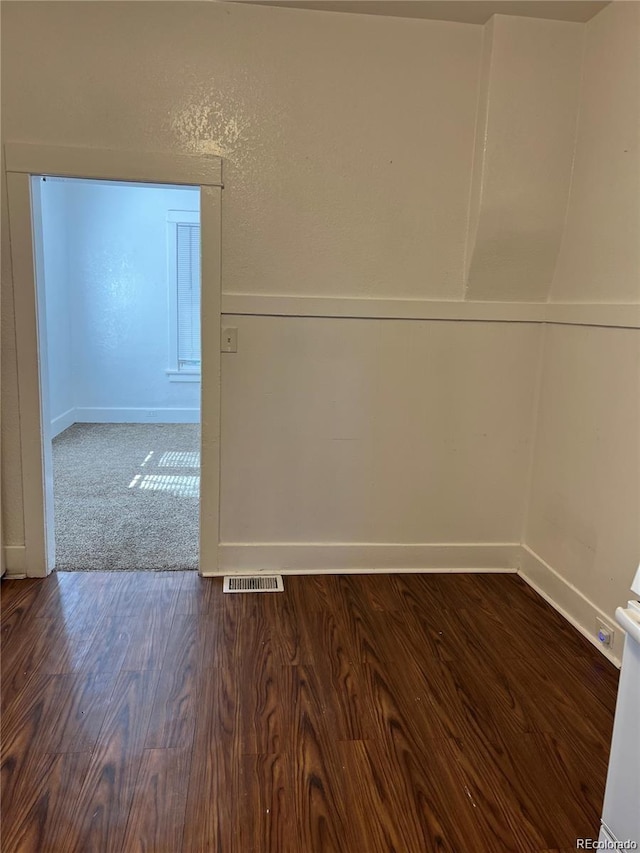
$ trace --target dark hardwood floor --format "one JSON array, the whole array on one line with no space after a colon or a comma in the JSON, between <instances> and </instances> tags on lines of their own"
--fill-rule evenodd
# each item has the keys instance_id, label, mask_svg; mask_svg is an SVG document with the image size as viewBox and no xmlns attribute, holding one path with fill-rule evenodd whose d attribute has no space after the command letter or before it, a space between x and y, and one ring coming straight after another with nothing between
<instances>
[{"instance_id":1,"label":"dark hardwood floor","mask_svg":"<svg viewBox=\"0 0 640 853\"><path fill-rule=\"evenodd\" d=\"M575 849L576 838L597 838L617 686L617 670L515 575L383 575L285 577L285 594L222 595L221 579L201 579L194 573L89 573L54 574L46 580L2 581L2 850L6 853L88 853L134 851L248 853L383 853L542 851Z\"/></svg>"}]
</instances>

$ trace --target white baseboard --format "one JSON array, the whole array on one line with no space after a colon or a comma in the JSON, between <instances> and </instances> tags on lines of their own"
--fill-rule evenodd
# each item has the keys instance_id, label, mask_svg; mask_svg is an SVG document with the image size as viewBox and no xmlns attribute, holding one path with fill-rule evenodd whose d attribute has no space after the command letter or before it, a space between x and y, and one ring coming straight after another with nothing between
<instances>
[{"instance_id":1,"label":"white baseboard","mask_svg":"<svg viewBox=\"0 0 640 853\"><path fill-rule=\"evenodd\" d=\"M75 410L74 422L83 423L200 423L200 410L196 408L131 408L125 407L115 408L79 407Z\"/></svg>"},{"instance_id":2,"label":"white baseboard","mask_svg":"<svg viewBox=\"0 0 640 853\"><path fill-rule=\"evenodd\" d=\"M203 570L203 576L248 572L276 572L286 574L402 572L517 572L520 545L513 543L414 544L360 543L221 543L218 548L219 570L208 572Z\"/></svg>"},{"instance_id":3,"label":"white baseboard","mask_svg":"<svg viewBox=\"0 0 640 853\"><path fill-rule=\"evenodd\" d=\"M624 633L620 627L615 631L612 649L604 648L597 640L596 620L602 618L611 624L612 618L601 610L574 586L563 578L538 555L524 544L521 548L521 562L518 574L540 595L613 663L620 668L624 639Z\"/></svg>"},{"instance_id":4,"label":"white baseboard","mask_svg":"<svg viewBox=\"0 0 640 853\"><path fill-rule=\"evenodd\" d=\"M286 574L405 572L427 573L432 572L516 572L615 665L620 666L624 637L622 630L615 631L613 648L607 650L597 641L596 621L600 618L610 623L612 619L526 546L515 543L380 544L376 543L220 543L218 550L218 570L202 571L204 577L253 572L277 573Z\"/></svg>"},{"instance_id":5,"label":"white baseboard","mask_svg":"<svg viewBox=\"0 0 640 853\"><path fill-rule=\"evenodd\" d=\"M385 572L443 573L452 572L485 573L517 573L615 665L620 666L625 633L620 629L615 632L613 648L603 648L596 638L596 622L599 617L611 623L611 617L600 609L527 546L514 543L413 544L361 543L221 543L218 549L219 569L201 572L204 577L259 572L297 575L323 573L368 573ZM26 546L10 545L3 548L6 579L27 577Z\"/></svg>"},{"instance_id":6,"label":"white baseboard","mask_svg":"<svg viewBox=\"0 0 640 853\"><path fill-rule=\"evenodd\" d=\"M23 579L27 577L27 568L26 547L23 545L8 545L3 547L4 564L6 571L4 577L7 579Z\"/></svg>"},{"instance_id":7,"label":"white baseboard","mask_svg":"<svg viewBox=\"0 0 640 853\"><path fill-rule=\"evenodd\" d=\"M59 434L76 422L76 408L71 408L51 421L51 438L55 438Z\"/></svg>"}]
</instances>

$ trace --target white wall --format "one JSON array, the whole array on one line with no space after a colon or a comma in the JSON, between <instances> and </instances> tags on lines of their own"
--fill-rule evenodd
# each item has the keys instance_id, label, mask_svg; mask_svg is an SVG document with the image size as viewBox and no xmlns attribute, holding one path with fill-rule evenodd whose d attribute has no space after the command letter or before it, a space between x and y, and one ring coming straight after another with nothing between
<instances>
[{"instance_id":1,"label":"white wall","mask_svg":"<svg viewBox=\"0 0 640 853\"><path fill-rule=\"evenodd\" d=\"M467 299L546 301L560 244L570 182L580 82L584 27L579 23L494 15L485 27L483 67L473 180L470 244L468 248Z\"/></svg>"},{"instance_id":2,"label":"white wall","mask_svg":"<svg viewBox=\"0 0 640 853\"><path fill-rule=\"evenodd\" d=\"M540 588L561 604L590 633L595 635L600 612L613 621L616 606L623 605L630 596L629 587L640 559L640 334L637 329L610 329L586 327L551 326L546 333L532 486L525 543L542 562L527 559L526 570ZM615 653L621 653L622 631L618 631Z\"/></svg>"},{"instance_id":3,"label":"white wall","mask_svg":"<svg viewBox=\"0 0 640 853\"><path fill-rule=\"evenodd\" d=\"M640 73L640 2L613 2L586 24L583 76L572 184L562 245L553 280L550 300L561 302L631 303L640 301L640 145L639 137Z\"/></svg>"},{"instance_id":4,"label":"white wall","mask_svg":"<svg viewBox=\"0 0 640 853\"><path fill-rule=\"evenodd\" d=\"M47 347L46 368L48 377L49 411L53 436L74 422L73 411L75 407L74 364L72 341L73 330L79 319L73 300L69 250L68 199L65 182L38 179L41 210L42 241L43 279L41 283L44 302Z\"/></svg>"},{"instance_id":5,"label":"white wall","mask_svg":"<svg viewBox=\"0 0 640 853\"><path fill-rule=\"evenodd\" d=\"M541 329L536 325L347 319L227 317L225 321L238 327L238 354L223 354L223 386L221 540L228 543L434 543L519 543L525 496L522 486L530 454L530 432Z\"/></svg>"},{"instance_id":6,"label":"white wall","mask_svg":"<svg viewBox=\"0 0 640 853\"><path fill-rule=\"evenodd\" d=\"M482 28L471 25L204 3L116 4L98 3L12 4L3 10L3 133L6 138L98 147L218 154L224 156L223 279L226 292L393 295L461 298L463 286L463 263Z\"/></svg>"},{"instance_id":7,"label":"white wall","mask_svg":"<svg viewBox=\"0 0 640 853\"><path fill-rule=\"evenodd\" d=\"M612 620L616 606L625 604L640 555L640 331L636 328L603 328L559 325L547 328L531 493L525 543L534 552L526 562L528 575L592 635L600 612ZM638 135L640 105L639 86L640 6L636 3L611 3L586 25L584 68L572 185L564 236L552 289L553 301L611 303L640 301L640 155ZM614 653L621 654L622 632L618 630Z\"/></svg>"},{"instance_id":8,"label":"white wall","mask_svg":"<svg viewBox=\"0 0 640 853\"><path fill-rule=\"evenodd\" d=\"M199 211L198 189L142 186L99 182L51 179L41 183L51 407L55 433L73 422L198 421L200 384L171 381L165 370L170 366L169 341L169 302L167 254L167 215L170 210Z\"/></svg>"}]
</instances>

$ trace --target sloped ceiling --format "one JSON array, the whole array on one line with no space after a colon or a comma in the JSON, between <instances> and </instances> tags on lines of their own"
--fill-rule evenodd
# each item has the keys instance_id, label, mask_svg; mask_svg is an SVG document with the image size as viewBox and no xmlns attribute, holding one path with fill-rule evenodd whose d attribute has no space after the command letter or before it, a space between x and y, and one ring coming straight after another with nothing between
<instances>
[{"instance_id":1,"label":"sloped ceiling","mask_svg":"<svg viewBox=\"0 0 640 853\"><path fill-rule=\"evenodd\" d=\"M587 21L609 4L600 0L229 0L229 2L239 2L301 9L425 19L484 24L495 14L512 15L579 22Z\"/></svg>"}]
</instances>

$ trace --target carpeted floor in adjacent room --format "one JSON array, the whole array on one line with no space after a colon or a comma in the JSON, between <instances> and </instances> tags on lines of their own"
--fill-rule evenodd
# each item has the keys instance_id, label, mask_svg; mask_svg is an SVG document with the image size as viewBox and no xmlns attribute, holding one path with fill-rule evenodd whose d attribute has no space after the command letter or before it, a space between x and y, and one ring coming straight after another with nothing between
<instances>
[{"instance_id":1,"label":"carpeted floor in adjacent room","mask_svg":"<svg viewBox=\"0 0 640 853\"><path fill-rule=\"evenodd\" d=\"M75 424L53 440L55 532L56 536L56 568L63 571L133 569L180 570L197 568L200 466L199 453L199 424Z\"/></svg>"}]
</instances>

